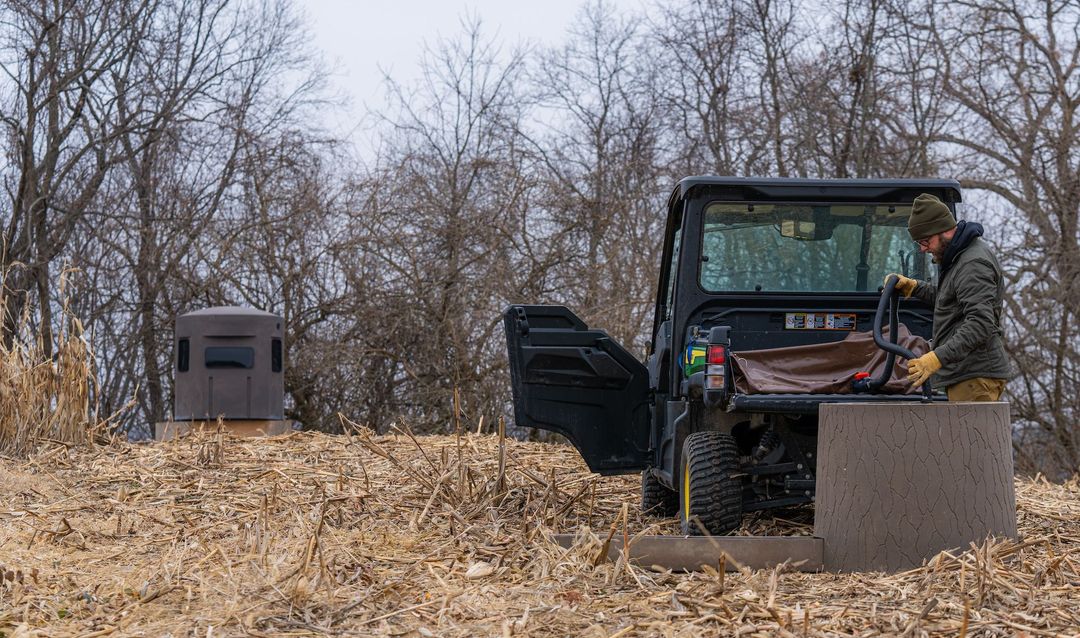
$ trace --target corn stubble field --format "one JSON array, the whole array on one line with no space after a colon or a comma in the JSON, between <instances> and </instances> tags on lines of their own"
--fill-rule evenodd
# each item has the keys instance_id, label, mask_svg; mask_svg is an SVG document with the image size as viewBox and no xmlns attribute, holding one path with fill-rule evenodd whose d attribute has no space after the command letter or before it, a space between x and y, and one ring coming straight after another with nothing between
<instances>
[{"instance_id":1,"label":"corn stubble field","mask_svg":"<svg viewBox=\"0 0 1080 638\"><path fill-rule=\"evenodd\" d=\"M1080 630L1080 484L1016 479L1021 541L998 541L932 559L925 567L902 574L805 574L784 569L677 574L596 560L605 538L613 534L677 533L677 521L644 519L637 512L638 478L592 476L570 446L501 440L494 435L412 437L406 429L378 438L356 428L352 437L302 433L268 439L239 439L218 431L160 444L113 443L94 447L46 442L30 458L0 460L0 633L4 636L303 636L318 635L473 636L579 635L583 636L1068 635ZM811 534L809 510L749 520L741 533ZM549 541L552 532L577 532L580 541L567 551Z\"/></svg>"},{"instance_id":2,"label":"corn stubble field","mask_svg":"<svg viewBox=\"0 0 1080 638\"><path fill-rule=\"evenodd\" d=\"M783 566L769 570L680 574L597 560L612 535L677 534L676 520L643 519L638 512L639 478L593 476L570 446L512 441L490 434L414 437L403 422L392 435L376 436L343 418L350 436L299 433L267 439L239 439L218 430L159 444L133 444L104 436L113 415L99 415L91 404L94 365L78 321L64 310L66 327L49 351L25 321L15 345L0 344L0 638L131 636L667 636L1080 635L1080 479L1061 485L1021 478L1016 479L1020 541L994 541L935 557L922 568L899 574L803 574ZM812 511L803 509L748 520L739 534L811 534ZM578 541L567 551L549 538L556 532L576 533Z\"/></svg>"}]
</instances>

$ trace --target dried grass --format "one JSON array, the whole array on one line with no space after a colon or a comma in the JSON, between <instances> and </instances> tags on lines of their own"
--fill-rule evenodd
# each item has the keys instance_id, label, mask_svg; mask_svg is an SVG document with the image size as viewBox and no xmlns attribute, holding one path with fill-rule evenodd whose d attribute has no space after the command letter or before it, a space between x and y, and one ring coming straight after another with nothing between
<instances>
[{"instance_id":1,"label":"dried grass","mask_svg":"<svg viewBox=\"0 0 1080 638\"><path fill-rule=\"evenodd\" d=\"M12 345L8 347L0 338L0 455L23 457L36 449L43 441L55 441L78 445L88 443L97 420L90 399L95 380L92 352L84 336L81 322L71 314L66 303L61 307L59 331L55 333L51 347L52 356L47 355L46 340L39 327L32 326L28 313L23 315L18 322ZM6 299L0 290L0 317L6 308ZM60 281L61 298L65 299L66 273Z\"/></svg>"},{"instance_id":2,"label":"dried grass","mask_svg":"<svg viewBox=\"0 0 1080 638\"><path fill-rule=\"evenodd\" d=\"M527 635L582 636L1069 635L1080 628L1080 484L1017 479L1021 542L992 541L960 553L939 555L923 568L900 574L806 574L777 570L672 574L594 560L608 534L673 533L676 522L641 519L637 513L638 478L591 476L571 447L503 440L500 436L414 437L406 430L379 437L300 433L269 439L237 439L217 431L157 445L116 444L95 449L54 446L25 461L0 462L0 632L7 636L236 636L385 635L422 636ZM793 511L789 520L750 520L743 533L809 533L807 511ZM580 542L566 551L547 540L553 532L579 532Z\"/></svg>"}]
</instances>

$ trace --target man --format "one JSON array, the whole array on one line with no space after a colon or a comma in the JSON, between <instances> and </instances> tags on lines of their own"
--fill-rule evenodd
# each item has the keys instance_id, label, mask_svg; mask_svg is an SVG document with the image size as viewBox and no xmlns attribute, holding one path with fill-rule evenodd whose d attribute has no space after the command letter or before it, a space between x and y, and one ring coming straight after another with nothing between
<instances>
[{"instance_id":1,"label":"man","mask_svg":"<svg viewBox=\"0 0 1080 638\"><path fill-rule=\"evenodd\" d=\"M914 386L920 386L933 375L935 387L946 387L949 401L997 401L1011 372L1004 348L1001 321L1003 310L1003 279L1001 267L987 244L981 238L984 229L981 224L955 220L948 206L931 194L921 194L914 201L909 222L909 233L923 253L930 253L939 270L936 284L929 281L917 281L901 275L895 287L907 297L914 296L934 306L932 351L908 362L909 379Z\"/></svg>"}]
</instances>

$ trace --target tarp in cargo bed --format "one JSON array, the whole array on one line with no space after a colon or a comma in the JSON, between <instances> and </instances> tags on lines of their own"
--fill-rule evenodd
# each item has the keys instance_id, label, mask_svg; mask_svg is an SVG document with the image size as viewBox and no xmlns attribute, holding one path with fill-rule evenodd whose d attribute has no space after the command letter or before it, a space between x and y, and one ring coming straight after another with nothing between
<instances>
[{"instance_id":1,"label":"tarp in cargo bed","mask_svg":"<svg viewBox=\"0 0 1080 638\"><path fill-rule=\"evenodd\" d=\"M872 332L854 332L841 341L790 347L738 352L732 352L731 358L736 391L741 394L852 394L851 382L857 372L868 372L875 378L884 365L887 353L874 344ZM916 392L921 388L911 386L907 379L907 361L897 355L890 380L878 392L888 394L908 394ZM931 350L925 338L911 334L902 323L899 328L899 344L919 356ZM888 329L884 328L883 333L888 340Z\"/></svg>"}]
</instances>

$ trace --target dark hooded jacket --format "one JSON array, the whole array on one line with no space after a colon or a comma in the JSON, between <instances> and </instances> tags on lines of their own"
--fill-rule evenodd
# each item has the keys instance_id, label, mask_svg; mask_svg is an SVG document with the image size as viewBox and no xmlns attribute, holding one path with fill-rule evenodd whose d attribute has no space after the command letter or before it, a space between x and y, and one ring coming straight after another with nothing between
<instances>
[{"instance_id":1,"label":"dark hooded jacket","mask_svg":"<svg viewBox=\"0 0 1080 638\"><path fill-rule=\"evenodd\" d=\"M939 265L938 282L921 281L912 295L931 304L934 308L933 349L943 366L930 381L936 386L947 387L969 378L980 377L1009 379L1010 368L1004 348L1002 324L1004 284L1001 267L986 242L980 238L984 228L978 223L959 221L955 234Z\"/></svg>"}]
</instances>

